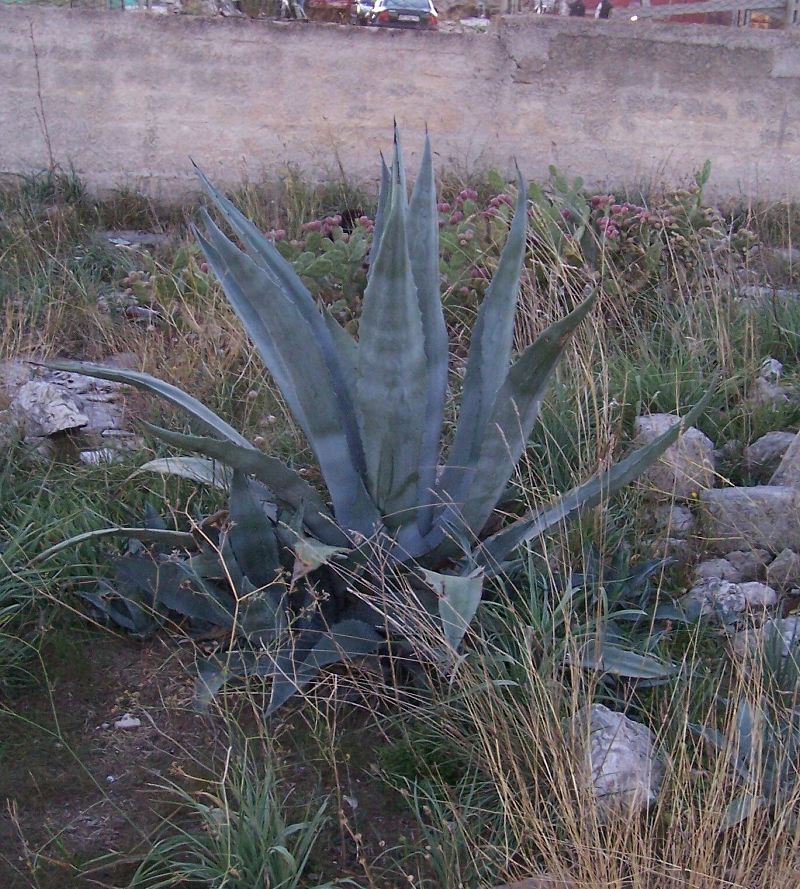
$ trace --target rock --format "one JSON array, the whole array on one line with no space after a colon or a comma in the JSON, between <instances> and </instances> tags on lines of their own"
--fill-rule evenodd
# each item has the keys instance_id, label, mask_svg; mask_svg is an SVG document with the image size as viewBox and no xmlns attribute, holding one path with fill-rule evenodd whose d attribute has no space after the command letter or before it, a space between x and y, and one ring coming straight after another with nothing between
<instances>
[{"instance_id":1,"label":"rock","mask_svg":"<svg viewBox=\"0 0 800 889\"><path fill-rule=\"evenodd\" d=\"M771 559L770 553L764 549L752 549L750 550L735 550L726 554L725 558L739 573L741 582L745 582L764 579L766 574L766 567Z\"/></svg>"},{"instance_id":2,"label":"rock","mask_svg":"<svg viewBox=\"0 0 800 889\"><path fill-rule=\"evenodd\" d=\"M710 580L722 580L733 584L741 582L743 578L740 571L729 561L723 558L701 561L695 568L694 573L695 582L700 583Z\"/></svg>"},{"instance_id":3,"label":"rock","mask_svg":"<svg viewBox=\"0 0 800 889\"><path fill-rule=\"evenodd\" d=\"M499 885L494 889L578 889L578 884L568 879L550 875L539 875L541 876L532 877L510 883Z\"/></svg>"},{"instance_id":4,"label":"rock","mask_svg":"<svg viewBox=\"0 0 800 889\"><path fill-rule=\"evenodd\" d=\"M757 377L771 383L778 383L781 377L783 370L783 364L775 358L769 357L762 362Z\"/></svg>"},{"instance_id":5,"label":"rock","mask_svg":"<svg viewBox=\"0 0 800 889\"><path fill-rule=\"evenodd\" d=\"M27 363L13 359L0 362L0 390L10 398L13 398L21 387L31 379L31 367Z\"/></svg>"},{"instance_id":6,"label":"rock","mask_svg":"<svg viewBox=\"0 0 800 889\"><path fill-rule=\"evenodd\" d=\"M736 585L744 601L746 609L762 609L774 606L778 602L778 597L776 591L768 585L757 581L742 583Z\"/></svg>"},{"instance_id":7,"label":"rock","mask_svg":"<svg viewBox=\"0 0 800 889\"><path fill-rule=\"evenodd\" d=\"M39 380L31 380L21 387L14 398L11 406L30 435L48 436L85 427L89 422L89 418L82 412L69 394L62 388L52 383Z\"/></svg>"},{"instance_id":8,"label":"rock","mask_svg":"<svg viewBox=\"0 0 800 889\"><path fill-rule=\"evenodd\" d=\"M745 300L754 304L754 306L768 304L778 301L785 302L792 302L800 299L800 291L783 288L778 288L755 285L747 285L740 288L738 292L739 299Z\"/></svg>"},{"instance_id":9,"label":"rock","mask_svg":"<svg viewBox=\"0 0 800 889\"><path fill-rule=\"evenodd\" d=\"M652 510L652 518L657 528L671 538L683 539L690 535L696 523L693 513L687 507L676 504L659 504Z\"/></svg>"},{"instance_id":10,"label":"rock","mask_svg":"<svg viewBox=\"0 0 800 889\"><path fill-rule=\"evenodd\" d=\"M138 728L141 726L141 720L126 712L120 719L114 722L114 728L119 729L126 730Z\"/></svg>"},{"instance_id":11,"label":"rock","mask_svg":"<svg viewBox=\"0 0 800 889\"><path fill-rule=\"evenodd\" d=\"M169 236L165 234L153 232L136 230L111 230L107 231L102 231L97 234L97 238L105 240L115 246L124 247L155 247L160 246L169 242Z\"/></svg>"},{"instance_id":12,"label":"rock","mask_svg":"<svg viewBox=\"0 0 800 889\"><path fill-rule=\"evenodd\" d=\"M745 461L750 469L759 481L766 482L774 472L788 448L797 437L796 433L781 431L768 432L759 438L744 450Z\"/></svg>"},{"instance_id":13,"label":"rock","mask_svg":"<svg viewBox=\"0 0 800 889\"><path fill-rule=\"evenodd\" d=\"M696 554L693 545L689 540L685 539L669 537L656 539L649 542L649 548L653 557L658 559L671 558L686 562L691 561Z\"/></svg>"},{"instance_id":14,"label":"rock","mask_svg":"<svg viewBox=\"0 0 800 889\"><path fill-rule=\"evenodd\" d=\"M700 491L713 487L715 480L714 446L710 439L694 427L689 427L680 439L665 452L657 463L649 469L643 478L661 497L687 498ZM636 439L638 444L643 445L650 443L681 420L673 414L655 414L636 418L635 424Z\"/></svg>"},{"instance_id":15,"label":"rock","mask_svg":"<svg viewBox=\"0 0 800 889\"><path fill-rule=\"evenodd\" d=\"M780 590L786 591L800 584L800 555L789 549L784 549L768 567L766 573L768 582Z\"/></svg>"},{"instance_id":16,"label":"rock","mask_svg":"<svg viewBox=\"0 0 800 889\"><path fill-rule=\"evenodd\" d=\"M120 458L118 452L110 448L103 448L96 450L80 451L79 458L82 463L89 465L99 465L105 463L117 462Z\"/></svg>"},{"instance_id":17,"label":"rock","mask_svg":"<svg viewBox=\"0 0 800 889\"><path fill-rule=\"evenodd\" d=\"M742 456L743 450L743 446L741 441L737 439L732 439L722 444L715 452L715 460L729 463L738 461Z\"/></svg>"},{"instance_id":18,"label":"rock","mask_svg":"<svg viewBox=\"0 0 800 889\"><path fill-rule=\"evenodd\" d=\"M119 394L123 388L122 384L116 382L97 379L80 374L57 371L49 374L49 381L54 383L60 387L69 390L72 394L91 398L99 396L109 398L117 397L111 393Z\"/></svg>"},{"instance_id":19,"label":"rock","mask_svg":"<svg viewBox=\"0 0 800 889\"><path fill-rule=\"evenodd\" d=\"M707 543L715 552L724 555L734 550L753 548L779 551L787 548L796 551L800 550L800 491L790 487L770 485L766 486L740 487L707 490L700 495L701 523Z\"/></svg>"},{"instance_id":20,"label":"rock","mask_svg":"<svg viewBox=\"0 0 800 889\"><path fill-rule=\"evenodd\" d=\"M797 656L800 642L800 615L796 615L787 618L766 620L759 628L748 627L736 634L733 640L733 650L740 656L762 650L768 650L774 646L780 653L781 657L787 657L794 651Z\"/></svg>"},{"instance_id":21,"label":"rock","mask_svg":"<svg viewBox=\"0 0 800 889\"><path fill-rule=\"evenodd\" d=\"M789 398L787 391L779 384L770 382L758 376L754 382L750 391L749 400L753 405L758 406L779 405L788 402Z\"/></svg>"},{"instance_id":22,"label":"rock","mask_svg":"<svg viewBox=\"0 0 800 889\"><path fill-rule=\"evenodd\" d=\"M589 710L589 741L584 764L590 779L590 787L596 799L599 816L604 819L615 816L626 817L650 805L656 800L664 774L663 761L655 754L654 737L650 729L600 704L594 704Z\"/></svg>"},{"instance_id":23,"label":"rock","mask_svg":"<svg viewBox=\"0 0 800 889\"><path fill-rule=\"evenodd\" d=\"M770 480L770 485L776 485L791 486L796 488L800 488L800 432L798 432L786 450L777 469Z\"/></svg>"},{"instance_id":24,"label":"rock","mask_svg":"<svg viewBox=\"0 0 800 889\"><path fill-rule=\"evenodd\" d=\"M707 579L697 584L683 597L682 604L690 614L694 612L704 616L716 614L725 621L749 609L767 608L777 603L776 591L760 582L734 583L720 579Z\"/></svg>"}]
</instances>

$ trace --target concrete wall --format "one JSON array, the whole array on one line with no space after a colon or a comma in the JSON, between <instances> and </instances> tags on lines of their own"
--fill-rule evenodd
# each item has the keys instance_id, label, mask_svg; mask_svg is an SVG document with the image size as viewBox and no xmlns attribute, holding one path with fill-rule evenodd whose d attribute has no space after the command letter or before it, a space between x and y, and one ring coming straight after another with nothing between
<instances>
[{"instance_id":1,"label":"concrete wall","mask_svg":"<svg viewBox=\"0 0 800 889\"><path fill-rule=\"evenodd\" d=\"M98 191L124 185L144 188L158 198L175 198L192 187L190 155L222 184L277 173L290 161L320 177L342 169L363 179L375 176L377 151L390 145L392 116L398 117L411 159L418 152L426 121L433 133L440 166L468 171L493 166L507 172L515 155L528 177L544 177L549 163L598 185L673 180L687 176L708 157L714 163L713 184L718 195L800 200L800 39L791 33L748 32L708 26L643 25L524 16L495 21L489 34L426 33L325 25L307 25L0 5L0 172L22 172L48 164L44 121L55 161L72 164Z\"/></svg>"}]
</instances>

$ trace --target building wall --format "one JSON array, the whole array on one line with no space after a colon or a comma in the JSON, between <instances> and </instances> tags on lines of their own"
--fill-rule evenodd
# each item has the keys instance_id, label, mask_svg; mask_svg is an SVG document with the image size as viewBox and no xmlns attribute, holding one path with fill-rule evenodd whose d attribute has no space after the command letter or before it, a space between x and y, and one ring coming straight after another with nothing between
<instances>
[{"instance_id":1,"label":"building wall","mask_svg":"<svg viewBox=\"0 0 800 889\"><path fill-rule=\"evenodd\" d=\"M281 172L291 163L320 178L344 171L355 178L374 178L378 151L390 146L392 117L401 125L410 158L418 154L426 122L432 132L440 166L465 172L492 167L508 172L515 156L528 177L545 177L550 163L595 185L678 181L712 159L714 189L720 196L755 195L764 199L800 198L800 41L796 35L685 25L636 25L531 15L495 20L488 34L396 31L323 24L285 24L243 19L206 18L0 5L0 172L15 173L47 167L50 152L57 163L71 165L98 191L122 186L143 188L160 199L176 198L193 188L191 157L223 185Z\"/></svg>"}]
</instances>

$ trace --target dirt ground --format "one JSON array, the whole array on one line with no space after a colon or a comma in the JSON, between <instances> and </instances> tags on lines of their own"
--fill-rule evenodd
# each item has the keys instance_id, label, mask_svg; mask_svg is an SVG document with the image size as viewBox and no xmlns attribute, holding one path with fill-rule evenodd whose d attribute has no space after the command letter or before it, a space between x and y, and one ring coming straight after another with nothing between
<instances>
[{"instance_id":1,"label":"dirt ground","mask_svg":"<svg viewBox=\"0 0 800 889\"><path fill-rule=\"evenodd\" d=\"M224 719L192 710L192 670L189 649L165 638L142 644L109 634L72 628L49 643L43 654L41 680L5 703L0 716L0 881L2 889L64 889L127 885L138 852L147 847L162 818L176 811L158 784L170 779L191 787L189 776L210 777L214 762L228 746ZM300 708L277 732L276 743L293 800L300 806L330 794L330 824L314 856L313 870L323 878L350 876L364 886L397 886L397 861L413 841L415 827L401 800L376 776L377 752L386 739L363 710L338 707L334 736ZM138 727L124 729L113 725L127 714L141 721ZM248 733L256 717L244 710L237 721Z\"/></svg>"}]
</instances>

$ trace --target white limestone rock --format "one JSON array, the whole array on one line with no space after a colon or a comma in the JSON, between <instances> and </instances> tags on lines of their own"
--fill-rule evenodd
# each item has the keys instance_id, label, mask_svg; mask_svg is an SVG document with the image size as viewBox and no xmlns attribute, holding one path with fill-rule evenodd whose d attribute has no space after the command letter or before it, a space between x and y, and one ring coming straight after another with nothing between
<instances>
[{"instance_id":1,"label":"white limestone rock","mask_svg":"<svg viewBox=\"0 0 800 889\"><path fill-rule=\"evenodd\" d=\"M716 479L714 446L710 439L694 427L689 427L684 433L643 476L643 481L655 496L665 498L669 497L688 498L700 491L713 487ZM638 417L635 422L636 443L644 446L653 441L681 420L673 414L654 414Z\"/></svg>"},{"instance_id":2,"label":"white limestone rock","mask_svg":"<svg viewBox=\"0 0 800 889\"><path fill-rule=\"evenodd\" d=\"M654 737L650 729L600 704L591 705L588 713L589 727L588 748L584 756L588 787L595 797L600 817L606 820L616 817L626 817L655 803L664 775L664 763L655 750Z\"/></svg>"},{"instance_id":3,"label":"white limestone rock","mask_svg":"<svg viewBox=\"0 0 800 889\"><path fill-rule=\"evenodd\" d=\"M726 555L734 550L765 549L774 552L788 548L794 551L800 551L800 490L787 486L763 485L750 487L736 487L708 490L701 493L699 501L701 524L707 545L720 555Z\"/></svg>"},{"instance_id":4,"label":"white limestone rock","mask_svg":"<svg viewBox=\"0 0 800 889\"><path fill-rule=\"evenodd\" d=\"M50 382L38 380L31 380L23 385L17 392L10 407L29 434L37 436L50 436L58 433L72 431L86 427L90 419L78 406L73 398L62 388Z\"/></svg>"}]
</instances>

